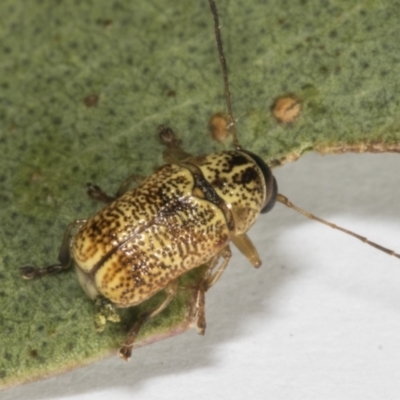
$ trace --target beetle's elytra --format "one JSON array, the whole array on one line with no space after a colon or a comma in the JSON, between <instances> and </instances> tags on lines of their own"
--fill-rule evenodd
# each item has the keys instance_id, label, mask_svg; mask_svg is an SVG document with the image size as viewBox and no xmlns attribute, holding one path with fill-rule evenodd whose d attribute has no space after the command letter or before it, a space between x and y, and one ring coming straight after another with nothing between
<instances>
[{"instance_id":1,"label":"beetle's elytra","mask_svg":"<svg viewBox=\"0 0 400 400\"><path fill-rule=\"evenodd\" d=\"M118 321L115 307L129 307L137 305L163 289L167 295L165 300L153 310L139 316L120 351L120 357L130 359L132 346L142 325L164 309L175 296L178 276L203 264L207 265L207 272L198 289L194 323L199 333L203 334L205 330L204 296L206 291L217 281L228 264L231 254L229 246L231 242L247 257L252 265L259 268L261 260L246 233L260 214L271 210L277 200L311 218L347 233L385 252L400 258L399 254L369 241L365 238L323 220L295 206L285 197L277 192L277 184L269 168L260 157L241 148L235 133L226 65L219 28L218 16L214 0L209 0L214 18L217 45L222 66L229 119L228 127L233 139L235 150L197 156L190 155L183 150L171 129L160 126L160 138L167 148L164 154L165 164L149 177L144 179L133 176L122 184L115 197L108 196L96 186L88 184L89 196L109 204L101 212L86 220L76 220L68 226L60 251L58 264L43 268L27 266L20 268L23 278L30 279L59 272L75 264L80 283L87 295L95 301L97 311L95 321L98 330L102 330L107 320ZM132 180L138 184L134 189L126 190Z\"/></svg>"}]
</instances>

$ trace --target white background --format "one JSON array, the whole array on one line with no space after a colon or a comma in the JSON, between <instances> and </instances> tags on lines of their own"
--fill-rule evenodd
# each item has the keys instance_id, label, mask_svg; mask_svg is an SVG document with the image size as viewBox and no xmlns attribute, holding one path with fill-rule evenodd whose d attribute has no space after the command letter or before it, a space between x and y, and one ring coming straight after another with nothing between
<instances>
[{"instance_id":1,"label":"white background","mask_svg":"<svg viewBox=\"0 0 400 400\"><path fill-rule=\"evenodd\" d=\"M135 351L129 364L115 356L93 365L56 377L5 391L0 394L1 399L122 399L206 399L303 399L378 400L400 398L400 260L383 254L352 238L304 218L279 203L268 215L261 216L250 234L260 253L264 265L255 271L237 251L225 274L207 296L207 331L204 338L192 331ZM400 157L396 155L362 155L322 156L311 154L296 162L275 170L281 193L286 195L297 205L366 236L400 252Z\"/></svg>"}]
</instances>

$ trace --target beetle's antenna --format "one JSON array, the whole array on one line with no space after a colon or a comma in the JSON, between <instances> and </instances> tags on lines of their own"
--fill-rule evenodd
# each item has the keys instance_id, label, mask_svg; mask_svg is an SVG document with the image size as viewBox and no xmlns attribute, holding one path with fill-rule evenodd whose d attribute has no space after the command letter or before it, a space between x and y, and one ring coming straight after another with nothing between
<instances>
[{"instance_id":1,"label":"beetle's antenna","mask_svg":"<svg viewBox=\"0 0 400 400\"><path fill-rule=\"evenodd\" d=\"M228 110L228 115L230 120L228 126L228 130L232 135L234 145L237 150L241 149L236 133L235 126L235 120L233 116L230 92L226 59L224 53L221 34L219 22L219 18L217 8L214 0L209 0L210 7L213 15L214 21L214 28L216 41L220 60L223 76L225 92L225 96Z\"/></svg>"},{"instance_id":2,"label":"beetle's antenna","mask_svg":"<svg viewBox=\"0 0 400 400\"><path fill-rule=\"evenodd\" d=\"M298 207L291 202L284 196L280 194L277 194L276 201L278 201L289 207L302 214L308 218L319 222L356 238L369 245L385 253L395 257L400 258L400 254L397 253L376 243L371 241L364 237L330 222L322 219Z\"/></svg>"}]
</instances>

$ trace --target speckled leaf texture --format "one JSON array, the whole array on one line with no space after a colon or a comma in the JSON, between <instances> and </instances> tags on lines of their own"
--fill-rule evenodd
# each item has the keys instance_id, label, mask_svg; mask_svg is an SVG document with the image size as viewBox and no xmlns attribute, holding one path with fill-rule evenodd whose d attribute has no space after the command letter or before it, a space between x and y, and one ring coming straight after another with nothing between
<instances>
[{"instance_id":1,"label":"speckled leaf texture","mask_svg":"<svg viewBox=\"0 0 400 400\"><path fill-rule=\"evenodd\" d=\"M22 281L17 268L24 264L47 265L55 262L65 226L72 220L93 215L101 206L86 197L84 186L89 180L112 194L123 179L132 174L147 175L162 162L162 147L155 132L161 123L170 126L181 136L186 151L199 154L231 146L230 141L220 144L212 141L208 128L209 117L226 109L220 68L213 31L213 21L207 1L83 0L1 0L0 5L0 270L0 387L6 387L52 375L115 353L139 309L124 311L122 324L110 324L102 334L96 333L93 324L93 304L84 294L73 271L35 281ZM400 2L392 0L245 0L219 0L218 5L232 88L233 104L240 141L244 147L259 154L273 165L295 159L307 151L333 152L350 151L400 151ZM185 278L188 284L171 306L143 330L138 344L142 345L188 330L195 283L201 271ZM272 115L271 108L276 98L292 94L301 104L300 116L291 124L280 124ZM149 303L160 301L162 294Z\"/></svg>"}]
</instances>

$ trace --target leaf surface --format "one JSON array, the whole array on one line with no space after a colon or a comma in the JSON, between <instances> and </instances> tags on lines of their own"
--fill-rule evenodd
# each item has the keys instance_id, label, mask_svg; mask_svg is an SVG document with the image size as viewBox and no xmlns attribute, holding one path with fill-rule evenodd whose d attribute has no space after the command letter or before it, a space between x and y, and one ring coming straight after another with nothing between
<instances>
[{"instance_id":1,"label":"leaf surface","mask_svg":"<svg viewBox=\"0 0 400 400\"><path fill-rule=\"evenodd\" d=\"M17 268L24 264L47 265L55 262L64 229L72 220L93 215L100 207L85 197L84 184L92 181L111 194L129 174L148 175L161 162L162 147L155 136L159 124L171 126L178 134L188 152L199 154L230 147L230 143L218 144L211 140L208 128L209 117L226 108L211 15L207 2L184 2L169 0L159 3L144 1L45 1L3 0L0 5L0 217L2 222L0 232L0 323L0 386L5 387L55 374L114 353L123 341L128 328L139 311L159 301L162 294L137 308L123 311L123 323L109 325L104 333L98 335L93 328L93 304L84 294L72 272L33 282L23 282ZM274 165L295 159L307 151L333 152L350 151L399 151L400 147L400 73L400 3L392 0L327 1L305 0L294 2L249 0L245 2L221 0L218 4L239 136L242 145ZM196 283L202 271L184 277L190 289L182 290L172 305L143 329L137 345L142 345L182 332L189 327ZM291 124L278 123L271 110L275 100L290 93L301 105L300 116Z\"/></svg>"}]
</instances>

